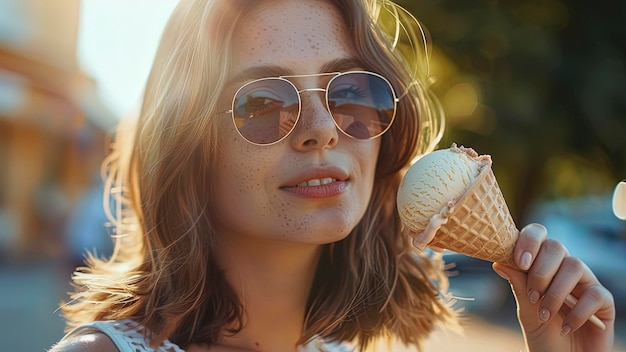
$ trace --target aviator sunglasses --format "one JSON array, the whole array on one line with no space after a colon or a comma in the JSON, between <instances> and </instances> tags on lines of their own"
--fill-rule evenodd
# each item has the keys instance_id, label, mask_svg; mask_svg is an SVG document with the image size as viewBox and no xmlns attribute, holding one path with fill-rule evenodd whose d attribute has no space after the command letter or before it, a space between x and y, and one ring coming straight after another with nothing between
<instances>
[{"instance_id":1,"label":"aviator sunglasses","mask_svg":"<svg viewBox=\"0 0 626 352\"><path fill-rule=\"evenodd\" d=\"M349 71L306 75L290 75L257 79L245 84L237 90L233 98L231 110L223 111L223 113L230 113L237 131L244 139L253 144L262 146L275 144L286 138L294 129L300 117L302 109L301 92L325 92L326 106L337 128L346 135L352 138L364 140L372 139L380 136L389 129L395 117L397 103L399 99L389 81L380 75L372 72L362 71ZM328 82L325 88L298 89L288 78L316 77L319 76L333 76Z\"/></svg>"}]
</instances>

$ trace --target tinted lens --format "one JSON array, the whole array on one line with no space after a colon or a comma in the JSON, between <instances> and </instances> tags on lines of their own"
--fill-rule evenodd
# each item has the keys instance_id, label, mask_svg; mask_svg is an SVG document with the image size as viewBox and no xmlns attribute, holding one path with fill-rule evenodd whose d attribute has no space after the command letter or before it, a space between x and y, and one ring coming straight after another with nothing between
<instances>
[{"instance_id":1,"label":"tinted lens","mask_svg":"<svg viewBox=\"0 0 626 352\"><path fill-rule=\"evenodd\" d=\"M327 93L328 107L339 128L348 135L358 139L367 139L377 137L386 131L391 124L395 115L395 96L389 82L382 77L372 73L362 72L349 72L335 77L330 81Z\"/></svg>"},{"instance_id":2,"label":"tinted lens","mask_svg":"<svg viewBox=\"0 0 626 352\"><path fill-rule=\"evenodd\" d=\"M251 82L240 88L235 96L233 104L233 114L235 125L242 137L255 144L271 144L279 141L291 131L297 121L300 107L297 89L289 81L279 78L268 78Z\"/></svg>"}]
</instances>

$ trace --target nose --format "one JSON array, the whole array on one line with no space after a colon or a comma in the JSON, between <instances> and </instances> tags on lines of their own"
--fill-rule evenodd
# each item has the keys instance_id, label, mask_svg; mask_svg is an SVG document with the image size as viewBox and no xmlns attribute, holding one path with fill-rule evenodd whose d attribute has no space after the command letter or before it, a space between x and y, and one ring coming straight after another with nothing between
<instances>
[{"instance_id":1,"label":"nose","mask_svg":"<svg viewBox=\"0 0 626 352\"><path fill-rule=\"evenodd\" d=\"M324 101L325 97L323 90L305 90L301 92L302 107L300 119L293 132L294 136L292 140L296 149L301 150L333 148L337 143L339 136L335 123Z\"/></svg>"}]
</instances>

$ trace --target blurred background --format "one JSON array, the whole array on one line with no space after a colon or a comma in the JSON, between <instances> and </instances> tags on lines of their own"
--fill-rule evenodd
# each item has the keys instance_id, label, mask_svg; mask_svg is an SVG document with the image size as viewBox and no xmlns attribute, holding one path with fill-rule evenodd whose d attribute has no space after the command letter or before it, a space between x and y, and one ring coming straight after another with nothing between
<instances>
[{"instance_id":1,"label":"blurred background","mask_svg":"<svg viewBox=\"0 0 626 352\"><path fill-rule=\"evenodd\" d=\"M432 88L441 99L449 120L441 147L457 142L493 156L494 168L516 223L543 222L552 236L566 243L572 253L583 258L613 293L618 307L618 351L626 351L626 281L621 274L626 264L626 223L615 216L610 205L615 184L626 177L626 41L626 2L613 1L604 5L569 0L476 1L410 0L398 1L420 19L430 33ZM176 0L0 0L0 343L9 351L44 351L63 335L63 322L55 308L66 297L70 272L82 259L86 248L106 255L112 248L104 218L100 164L107 151L108 137L119 120L135 111L163 25ZM452 290L467 313L465 337L440 331L427 345L427 350L453 350L488 351L519 350L522 344L513 301L506 284L492 272L488 263L449 253L446 260L456 263L456 276L451 278Z\"/></svg>"}]
</instances>

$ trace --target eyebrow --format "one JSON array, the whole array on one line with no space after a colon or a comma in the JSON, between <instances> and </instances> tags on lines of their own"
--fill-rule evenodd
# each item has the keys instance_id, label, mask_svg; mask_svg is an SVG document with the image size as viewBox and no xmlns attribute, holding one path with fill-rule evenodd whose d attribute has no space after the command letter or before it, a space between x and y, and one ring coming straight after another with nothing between
<instances>
[{"instance_id":1,"label":"eyebrow","mask_svg":"<svg viewBox=\"0 0 626 352\"><path fill-rule=\"evenodd\" d=\"M286 67L274 65L267 65L263 66L257 66L248 68L236 75L233 79L228 82L229 85L234 83L268 77L272 77L287 76L299 74ZM320 68L319 73L341 72L354 69L365 68L364 64L361 59L354 57L346 57L329 61L323 64Z\"/></svg>"}]
</instances>

